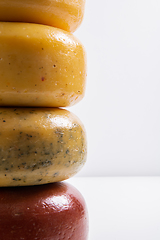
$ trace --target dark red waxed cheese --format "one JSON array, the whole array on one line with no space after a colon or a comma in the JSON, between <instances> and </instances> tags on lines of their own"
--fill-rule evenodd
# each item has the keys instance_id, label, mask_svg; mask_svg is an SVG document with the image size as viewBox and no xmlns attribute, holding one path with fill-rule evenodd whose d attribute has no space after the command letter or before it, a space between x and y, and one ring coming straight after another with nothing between
<instances>
[{"instance_id":1,"label":"dark red waxed cheese","mask_svg":"<svg viewBox=\"0 0 160 240\"><path fill-rule=\"evenodd\" d=\"M0 240L69 240L87 240L88 232L88 216L85 201L79 191L69 184L60 182L51 184L35 186L21 187L16 187L0 188Z\"/></svg>"}]
</instances>

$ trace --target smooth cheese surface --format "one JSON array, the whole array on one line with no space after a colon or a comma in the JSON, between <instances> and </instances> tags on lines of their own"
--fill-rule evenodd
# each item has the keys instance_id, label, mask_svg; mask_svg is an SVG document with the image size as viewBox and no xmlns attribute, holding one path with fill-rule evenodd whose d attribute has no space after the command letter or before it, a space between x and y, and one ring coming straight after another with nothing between
<instances>
[{"instance_id":1,"label":"smooth cheese surface","mask_svg":"<svg viewBox=\"0 0 160 240\"><path fill-rule=\"evenodd\" d=\"M69 240L87 240L88 232L88 211L83 196L72 185L65 183L55 183L46 185L23 187L14 187L0 188L0 239L3 240Z\"/></svg>"},{"instance_id":2,"label":"smooth cheese surface","mask_svg":"<svg viewBox=\"0 0 160 240\"><path fill-rule=\"evenodd\" d=\"M86 54L84 48L80 42L71 34L53 27L50 27L36 24L22 23L4 23L0 22L0 102L0 106L6 106L53 107L63 107L72 106L83 98L85 92L86 76Z\"/></svg>"},{"instance_id":3,"label":"smooth cheese surface","mask_svg":"<svg viewBox=\"0 0 160 240\"><path fill-rule=\"evenodd\" d=\"M65 180L78 172L83 166L86 160L87 149L86 144L86 136L84 128L81 122L75 115L64 109L48 108L0 108L0 186L12 186L35 185Z\"/></svg>"},{"instance_id":4,"label":"smooth cheese surface","mask_svg":"<svg viewBox=\"0 0 160 240\"><path fill-rule=\"evenodd\" d=\"M85 1L83 0L27 0L0 0L0 21L11 22L25 22L43 24L59 28L70 32L74 32L78 28L82 21L84 13Z\"/></svg>"}]
</instances>

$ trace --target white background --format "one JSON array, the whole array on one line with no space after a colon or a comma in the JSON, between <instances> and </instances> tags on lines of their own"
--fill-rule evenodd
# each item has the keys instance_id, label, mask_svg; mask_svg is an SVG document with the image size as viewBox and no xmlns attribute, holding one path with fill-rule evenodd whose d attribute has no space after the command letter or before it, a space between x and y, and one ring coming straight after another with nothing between
<instances>
[{"instance_id":1,"label":"white background","mask_svg":"<svg viewBox=\"0 0 160 240\"><path fill-rule=\"evenodd\" d=\"M143 175L160 175L160 0L155 0L87 0L84 20L81 26L74 34L79 38L86 48L88 57L88 73L86 95L82 101L73 107L68 109L75 113L82 121L87 131L88 143L88 159L86 165L77 176L110 176Z\"/></svg>"},{"instance_id":2,"label":"white background","mask_svg":"<svg viewBox=\"0 0 160 240\"><path fill-rule=\"evenodd\" d=\"M74 177L66 181L74 185L82 194L84 197L86 202L89 215L89 240L160 240L160 193L159 189L160 183L160 177L83 177Z\"/></svg>"}]
</instances>

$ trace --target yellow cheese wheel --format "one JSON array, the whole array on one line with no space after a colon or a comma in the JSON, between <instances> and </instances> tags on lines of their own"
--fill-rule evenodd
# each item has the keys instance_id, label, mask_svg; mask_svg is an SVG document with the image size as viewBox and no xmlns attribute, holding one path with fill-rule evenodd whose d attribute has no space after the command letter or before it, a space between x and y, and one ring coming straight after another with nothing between
<instances>
[{"instance_id":1,"label":"yellow cheese wheel","mask_svg":"<svg viewBox=\"0 0 160 240\"><path fill-rule=\"evenodd\" d=\"M12 186L35 185L42 184L64 180L74 175L82 168L86 160L86 155L87 151L86 146L86 137L84 128L81 122L75 115L64 109L50 108L0 108L0 187L5 186Z\"/></svg>"},{"instance_id":2,"label":"yellow cheese wheel","mask_svg":"<svg viewBox=\"0 0 160 240\"><path fill-rule=\"evenodd\" d=\"M64 107L73 105L83 98L85 89L86 73L86 56L84 48L80 42L70 33L56 28L37 24L21 23L6 23L0 22L0 102L0 106L13 106L46 107Z\"/></svg>"},{"instance_id":3,"label":"yellow cheese wheel","mask_svg":"<svg viewBox=\"0 0 160 240\"><path fill-rule=\"evenodd\" d=\"M0 0L0 21L9 22L7 21L36 23L53 26L70 32L74 32L81 23L84 15L85 0L29 0Z\"/></svg>"}]
</instances>

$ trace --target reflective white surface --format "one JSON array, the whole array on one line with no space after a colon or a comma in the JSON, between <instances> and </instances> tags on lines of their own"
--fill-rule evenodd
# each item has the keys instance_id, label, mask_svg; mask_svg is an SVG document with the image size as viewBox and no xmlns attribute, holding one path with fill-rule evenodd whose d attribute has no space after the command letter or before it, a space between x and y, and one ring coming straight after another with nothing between
<instances>
[{"instance_id":1,"label":"reflective white surface","mask_svg":"<svg viewBox=\"0 0 160 240\"><path fill-rule=\"evenodd\" d=\"M160 240L160 177L124 177L88 178L78 178L72 178L67 181L77 188L81 192L85 199L88 207L90 224L89 240Z\"/></svg>"}]
</instances>

